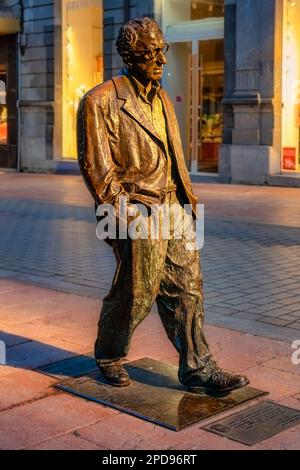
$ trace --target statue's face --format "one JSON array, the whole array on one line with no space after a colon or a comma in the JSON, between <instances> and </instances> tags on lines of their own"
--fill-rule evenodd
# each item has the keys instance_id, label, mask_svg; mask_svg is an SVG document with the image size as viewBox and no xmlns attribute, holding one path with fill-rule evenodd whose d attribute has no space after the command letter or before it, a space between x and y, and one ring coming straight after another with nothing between
<instances>
[{"instance_id":1,"label":"statue's face","mask_svg":"<svg viewBox=\"0 0 300 470\"><path fill-rule=\"evenodd\" d=\"M136 42L134 57L134 63L132 64L132 68L137 70L147 80L153 81L161 79L163 74L163 66L167 62L164 51L169 48L165 43L162 33L158 31L154 32L150 32L147 36L139 34L137 44Z\"/></svg>"}]
</instances>

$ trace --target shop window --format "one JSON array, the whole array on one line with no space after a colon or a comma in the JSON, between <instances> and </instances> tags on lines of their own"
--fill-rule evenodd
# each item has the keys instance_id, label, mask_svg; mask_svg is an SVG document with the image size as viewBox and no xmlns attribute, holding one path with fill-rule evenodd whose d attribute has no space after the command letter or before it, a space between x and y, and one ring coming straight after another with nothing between
<instances>
[{"instance_id":1,"label":"shop window","mask_svg":"<svg viewBox=\"0 0 300 470\"><path fill-rule=\"evenodd\" d=\"M79 102L81 98L87 91L103 81L103 17L102 0L87 0L83 1L65 0L62 3L62 36L63 88L63 154L64 158L77 158L76 137L76 117Z\"/></svg>"},{"instance_id":2,"label":"shop window","mask_svg":"<svg viewBox=\"0 0 300 470\"><path fill-rule=\"evenodd\" d=\"M300 22L300 0L285 0L284 5L283 26L283 81L282 100L283 104L282 115L282 171L300 171L300 30L299 26Z\"/></svg>"},{"instance_id":3,"label":"shop window","mask_svg":"<svg viewBox=\"0 0 300 470\"><path fill-rule=\"evenodd\" d=\"M219 18L224 16L224 0L166 0L164 3L164 16L165 26L172 25L184 21L197 20L201 20L211 18Z\"/></svg>"},{"instance_id":4,"label":"shop window","mask_svg":"<svg viewBox=\"0 0 300 470\"><path fill-rule=\"evenodd\" d=\"M202 110L201 123L199 119L198 154L198 171L211 172L217 172L218 168L220 144L222 143L223 133L223 111L222 102L224 94L224 47L223 40L212 40L199 42L199 51L201 80L202 90L200 90L200 109Z\"/></svg>"},{"instance_id":5,"label":"shop window","mask_svg":"<svg viewBox=\"0 0 300 470\"><path fill-rule=\"evenodd\" d=\"M0 144L7 144L8 133L7 126L7 115L6 94L6 74L2 73L0 73Z\"/></svg>"},{"instance_id":6,"label":"shop window","mask_svg":"<svg viewBox=\"0 0 300 470\"><path fill-rule=\"evenodd\" d=\"M214 173L218 172L220 146L222 142L223 130L223 113L222 102L224 94L224 40L193 41L179 42L171 44L164 82L174 104L179 124L184 152L188 169L193 173L202 172Z\"/></svg>"},{"instance_id":7,"label":"shop window","mask_svg":"<svg viewBox=\"0 0 300 470\"><path fill-rule=\"evenodd\" d=\"M224 17L224 0L199 0L197 1L191 1L190 4L191 16L191 20L195 20L209 18Z\"/></svg>"}]
</instances>

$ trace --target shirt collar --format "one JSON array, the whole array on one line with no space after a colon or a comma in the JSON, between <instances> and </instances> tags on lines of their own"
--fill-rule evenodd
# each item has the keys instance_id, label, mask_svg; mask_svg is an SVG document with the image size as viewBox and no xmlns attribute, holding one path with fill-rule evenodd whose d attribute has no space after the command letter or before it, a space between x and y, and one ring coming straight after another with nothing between
<instances>
[{"instance_id":1,"label":"shirt collar","mask_svg":"<svg viewBox=\"0 0 300 470\"><path fill-rule=\"evenodd\" d=\"M122 72L123 75L127 76L130 80L132 84L137 97L141 96L144 100L152 102L154 98L159 92L161 88L161 85L159 81L155 81L152 83L152 87L150 91L148 93L146 87L136 78L130 73L128 69L123 69Z\"/></svg>"}]
</instances>

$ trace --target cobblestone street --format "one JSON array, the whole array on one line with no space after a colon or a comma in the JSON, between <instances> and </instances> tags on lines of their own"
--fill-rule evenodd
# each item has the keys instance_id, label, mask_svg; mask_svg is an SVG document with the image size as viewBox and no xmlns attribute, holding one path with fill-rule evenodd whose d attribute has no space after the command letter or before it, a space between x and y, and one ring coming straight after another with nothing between
<instances>
[{"instance_id":1,"label":"cobblestone street","mask_svg":"<svg viewBox=\"0 0 300 470\"><path fill-rule=\"evenodd\" d=\"M297 206L300 190L296 189L195 184L195 191L205 206L205 243L202 254L207 322L277 339L291 340L300 335L300 212ZM0 176L1 189L0 214L0 276L16 280L27 281L42 286L91 297L102 298L109 289L115 265L111 250L106 243L98 240L95 234L95 220L92 202L80 178L75 176L59 176L4 174Z\"/></svg>"}]
</instances>

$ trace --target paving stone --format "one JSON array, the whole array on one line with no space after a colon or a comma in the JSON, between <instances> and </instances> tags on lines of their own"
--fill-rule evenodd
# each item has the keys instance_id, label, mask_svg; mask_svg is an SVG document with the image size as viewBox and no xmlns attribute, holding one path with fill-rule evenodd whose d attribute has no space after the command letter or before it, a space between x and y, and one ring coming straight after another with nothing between
<instances>
[{"instance_id":1,"label":"paving stone","mask_svg":"<svg viewBox=\"0 0 300 470\"><path fill-rule=\"evenodd\" d=\"M293 364L292 359L292 354L294 351L291 347L290 349L290 354L288 355L278 357L270 360L266 360L264 364L267 367L281 371L285 372L289 372L296 375L300 375L300 363L299 365Z\"/></svg>"},{"instance_id":2,"label":"paving stone","mask_svg":"<svg viewBox=\"0 0 300 470\"><path fill-rule=\"evenodd\" d=\"M47 376L28 370L16 369L6 376L1 376L0 389L0 411L20 405L30 401L39 399L43 397L57 393L51 386L55 383L55 380Z\"/></svg>"},{"instance_id":3,"label":"paving stone","mask_svg":"<svg viewBox=\"0 0 300 470\"><path fill-rule=\"evenodd\" d=\"M75 450L101 450L106 449L93 443L85 439L83 439L77 436L75 431L74 433L68 434L51 439L42 442L36 445L27 447L27 450L70 450L74 451Z\"/></svg>"},{"instance_id":4,"label":"paving stone","mask_svg":"<svg viewBox=\"0 0 300 470\"><path fill-rule=\"evenodd\" d=\"M194 445L197 438L199 449L201 449L201 443L204 433L198 425L194 425L178 433L161 427L126 414L121 414L96 424L80 429L78 433L79 437L87 439L97 445L114 450L132 450L137 449L150 450L152 449L157 450L173 448L183 442L188 443L193 438Z\"/></svg>"},{"instance_id":5,"label":"paving stone","mask_svg":"<svg viewBox=\"0 0 300 470\"><path fill-rule=\"evenodd\" d=\"M270 317L266 315L266 316L261 317L260 321L268 324L282 326L288 326L293 323L291 320L287 320L282 318L278 318Z\"/></svg>"},{"instance_id":6,"label":"paving stone","mask_svg":"<svg viewBox=\"0 0 300 470\"><path fill-rule=\"evenodd\" d=\"M174 354L174 348L172 344L168 339L166 334L164 331L160 331L156 333L155 332L155 336L139 336L138 334L134 334L132 341L130 350L128 356L128 360L134 360L143 357L151 357L158 360L162 360L166 357Z\"/></svg>"},{"instance_id":7,"label":"paving stone","mask_svg":"<svg viewBox=\"0 0 300 470\"><path fill-rule=\"evenodd\" d=\"M12 449L17 450L27 448L58 436L72 432L83 426L103 421L117 413L116 411L70 395L58 394L41 399L24 405L24 406L1 412L0 429L0 450Z\"/></svg>"},{"instance_id":8,"label":"paving stone","mask_svg":"<svg viewBox=\"0 0 300 470\"><path fill-rule=\"evenodd\" d=\"M256 366L247 370L247 375L251 381L251 385L256 388L261 388L269 392L270 392L269 398L274 401L279 400L294 395L299 391L300 387L300 377L288 372L280 371L280 373L275 369L263 366Z\"/></svg>"},{"instance_id":9,"label":"paving stone","mask_svg":"<svg viewBox=\"0 0 300 470\"><path fill-rule=\"evenodd\" d=\"M215 355L215 357L218 361L219 365L226 369L232 370L234 372L243 373L248 371L246 370L256 365L258 365L266 362L284 354L288 355L290 351L290 347L286 343L277 341L271 341L265 338L260 338L259 343L255 336L244 334L244 335L237 337L233 340L225 337ZM233 366L232 358L235 357L234 364L234 371Z\"/></svg>"},{"instance_id":10,"label":"paving stone","mask_svg":"<svg viewBox=\"0 0 300 470\"><path fill-rule=\"evenodd\" d=\"M300 315L295 316L297 315L287 314L285 314L280 317L281 318L285 320L290 320L291 322L295 322L299 320L300 322Z\"/></svg>"},{"instance_id":11,"label":"paving stone","mask_svg":"<svg viewBox=\"0 0 300 470\"><path fill-rule=\"evenodd\" d=\"M281 319L284 315L291 314L290 309L286 307L282 307L280 308L268 309L264 309L264 310L260 312L263 318L265 316L277 318L280 317ZM257 311L257 309L253 309L252 311Z\"/></svg>"},{"instance_id":12,"label":"paving stone","mask_svg":"<svg viewBox=\"0 0 300 470\"><path fill-rule=\"evenodd\" d=\"M222 437L216 436L204 431L197 433L197 435L176 445L170 447L170 449L175 450L212 450L249 450L249 447Z\"/></svg>"},{"instance_id":13,"label":"paving stone","mask_svg":"<svg viewBox=\"0 0 300 470\"><path fill-rule=\"evenodd\" d=\"M83 353L85 348L81 349L79 345L63 341L57 338L47 338L47 343L36 341L32 341L17 345L7 349L7 356L6 360L8 365L18 367L32 369L54 362L55 362Z\"/></svg>"}]
</instances>

